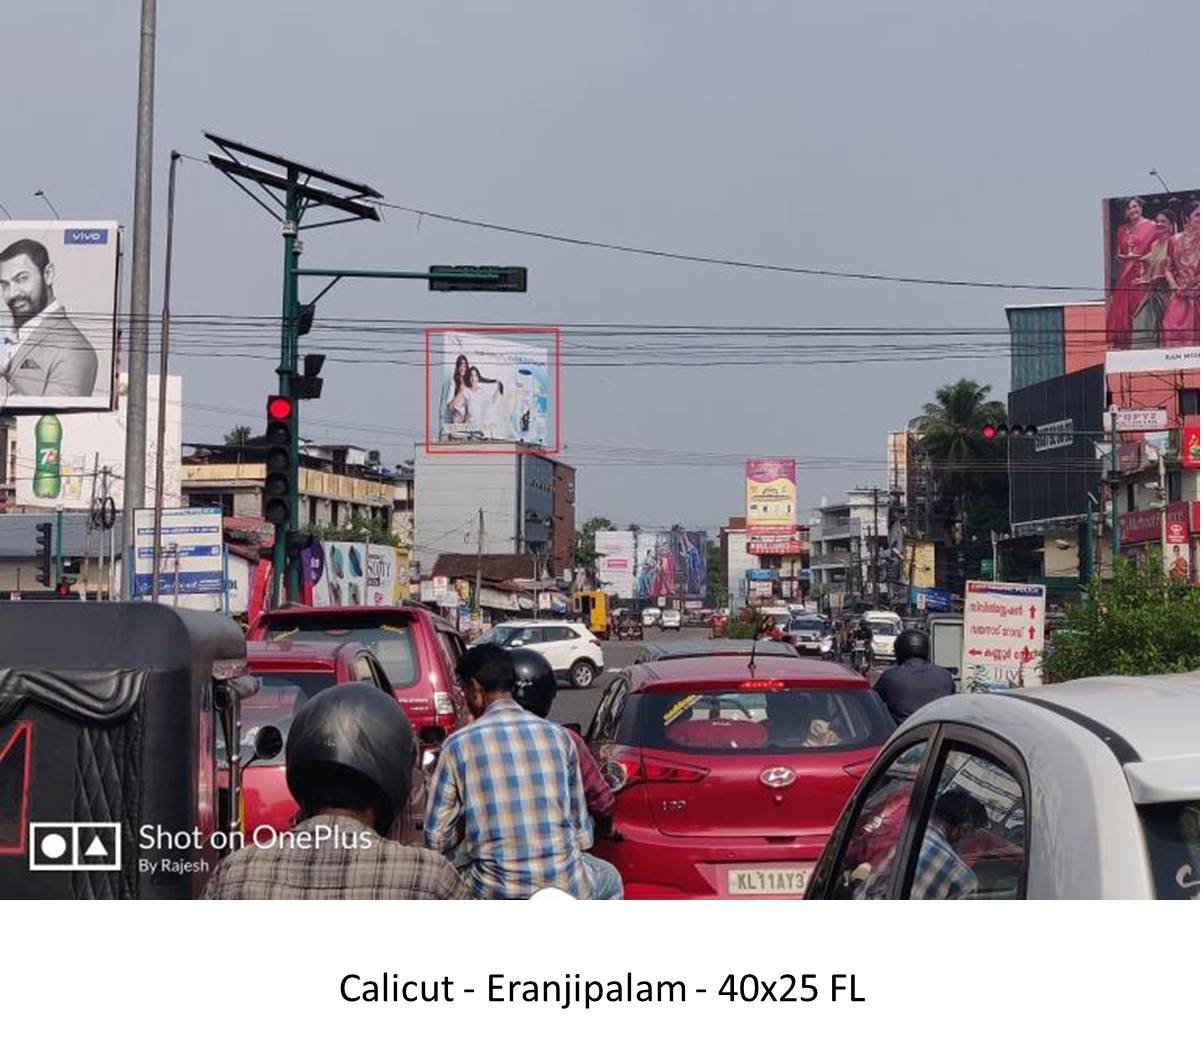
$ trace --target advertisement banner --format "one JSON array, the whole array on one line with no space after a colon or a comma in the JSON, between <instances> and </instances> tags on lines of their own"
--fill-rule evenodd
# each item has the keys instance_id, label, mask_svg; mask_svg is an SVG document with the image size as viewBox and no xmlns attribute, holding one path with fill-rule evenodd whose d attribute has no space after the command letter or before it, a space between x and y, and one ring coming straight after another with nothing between
<instances>
[{"instance_id":1,"label":"advertisement banner","mask_svg":"<svg viewBox=\"0 0 1202 1038\"><path fill-rule=\"evenodd\" d=\"M117 411L101 413L52 413L20 415L16 421L16 456L15 493L17 505L40 508L91 509L93 490L93 474L109 469L109 493L120 511L123 503L126 426L126 377L122 375ZM182 377L168 376L164 468L164 506L178 507L181 501ZM158 376L148 377L148 416L146 467L146 500L153 500L157 444ZM96 490L99 494L101 479L96 479Z\"/></svg>"},{"instance_id":2,"label":"advertisement banner","mask_svg":"<svg viewBox=\"0 0 1202 1038\"><path fill-rule=\"evenodd\" d=\"M754 459L747 461L745 469L746 499L746 521L749 534L767 532L790 534L796 529L796 466L795 459Z\"/></svg>"},{"instance_id":3,"label":"advertisement banner","mask_svg":"<svg viewBox=\"0 0 1202 1038\"><path fill-rule=\"evenodd\" d=\"M935 580L936 572L936 556L934 543L929 541L922 541L906 544L899 580L918 588L931 588Z\"/></svg>"},{"instance_id":4,"label":"advertisement banner","mask_svg":"<svg viewBox=\"0 0 1202 1038\"><path fill-rule=\"evenodd\" d=\"M549 351L546 347L463 332L443 332L441 350L441 387L437 400L439 441L469 444L474 441L504 441L550 447L552 434L550 426L551 387L549 375Z\"/></svg>"},{"instance_id":5,"label":"advertisement banner","mask_svg":"<svg viewBox=\"0 0 1202 1038\"><path fill-rule=\"evenodd\" d=\"M950 592L946 590L932 587L913 587L911 594L911 600L917 609L933 612L946 612L951 610L952 602L952 597Z\"/></svg>"},{"instance_id":6,"label":"advertisement banner","mask_svg":"<svg viewBox=\"0 0 1202 1038\"><path fill-rule=\"evenodd\" d=\"M1114 430L1121 433L1138 432L1153 432L1169 429L1167 411L1162 408L1120 408L1115 413Z\"/></svg>"},{"instance_id":7,"label":"advertisement banner","mask_svg":"<svg viewBox=\"0 0 1202 1038\"><path fill-rule=\"evenodd\" d=\"M1191 573L1190 542L1190 502L1174 502L1165 510L1162 550L1163 565L1166 576L1183 581L1189 581Z\"/></svg>"},{"instance_id":8,"label":"advertisement banner","mask_svg":"<svg viewBox=\"0 0 1202 1038\"><path fill-rule=\"evenodd\" d=\"M597 575L600 588L622 599L634 599L635 535L632 531L597 531L594 543L597 554Z\"/></svg>"},{"instance_id":9,"label":"advertisement banner","mask_svg":"<svg viewBox=\"0 0 1202 1038\"><path fill-rule=\"evenodd\" d=\"M761 556L767 555L776 556L792 556L801 554L802 546L800 535L796 533L791 534L775 535L760 535L747 539L747 552L752 555Z\"/></svg>"},{"instance_id":10,"label":"advertisement banner","mask_svg":"<svg viewBox=\"0 0 1202 1038\"><path fill-rule=\"evenodd\" d=\"M164 510L161 524L159 598L191 608L219 611L225 608L225 577L222 514L218 508L173 508ZM135 517L134 568L134 597L150 598L153 586L154 544L154 509L137 509Z\"/></svg>"},{"instance_id":11,"label":"advertisement banner","mask_svg":"<svg viewBox=\"0 0 1202 1038\"><path fill-rule=\"evenodd\" d=\"M1119 518L1120 544L1125 545L1161 540L1161 513L1159 509L1146 509L1122 514Z\"/></svg>"},{"instance_id":12,"label":"advertisement banner","mask_svg":"<svg viewBox=\"0 0 1202 1038\"><path fill-rule=\"evenodd\" d=\"M1197 368L1197 348L1199 341L1198 285L1199 281L1199 236L1198 189L1183 192L1105 199L1102 206L1106 249L1106 340L1110 351L1159 352L1194 346L1193 368ZM1112 369L1111 354L1107 354L1107 374L1115 370L1165 370L1154 367Z\"/></svg>"},{"instance_id":13,"label":"advertisement banner","mask_svg":"<svg viewBox=\"0 0 1202 1038\"><path fill-rule=\"evenodd\" d=\"M0 412L35 410L43 415L66 410L108 411L113 405L117 329L115 316L118 285L119 233L117 222L98 220L32 222L0 221L0 357Z\"/></svg>"},{"instance_id":14,"label":"advertisement banner","mask_svg":"<svg viewBox=\"0 0 1202 1038\"><path fill-rule=\"evenodd\" d=\"M1197 371L1200 363L1200 347L1196 346L1162 350L1114 351L1106 353L1105 370L1106 375L1172 371Z\"/></svg>"},{"instance_id":15,"label":"advertisement banner","mask_svg":"<svg viewBox=\"0 0 1202 1038\"><path fill-rule=\"evenodd\" d=\"M1181 464L1183 468L1199 469L1200 442L1199 431L1199 417L1195 415L1185 418L1182 435L1181 458Z\"/></svg>"},{"instance_id":16,"label":"advertisement banner","mask_svg":"<svg viewBox=\"0 0 1202 1038\"><path fill-rule=\"evenodd\" d=\"M1043 584L1022 584L976 581L969 580L965 590L963 652L960 670L963 690L967 692L987 692L1019 687L1032 687L1042 685L1041 660L1044 648L1044 624L1046 588Z\"/></svg>"},{"instance_id":17,"label":"advertisement banner","mask_svg":"<svg viewBox=\"0 0 1202 1038\"><path fill-rule=\"evenodd\" d=\"M646 600L666 596L680 597L705 594L707 582L708 535L703 531L670 530L661 532L601 531L595 535L598 579L602 589L621 599Z\"/></svg>"},{"instance_id":18,"label":"advertisement banner","mask_svg":"<svg viewBox=\"0 0 1202 1038\"><path fill-rule=\"evenodd\" d=\"M324 553L324 564L320 578L313 586L313 605L318 606L346 606L367 604L367 556L368 546L363 542L326 541L321 542Z\"/></svg>"}]
</instances>

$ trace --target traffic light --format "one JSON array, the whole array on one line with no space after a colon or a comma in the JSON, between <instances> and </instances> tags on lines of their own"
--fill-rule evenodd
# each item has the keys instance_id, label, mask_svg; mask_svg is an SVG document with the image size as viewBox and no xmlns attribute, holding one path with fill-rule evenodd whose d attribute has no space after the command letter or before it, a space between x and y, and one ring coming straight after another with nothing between
<instances>
[{"instance_id":1,"label":"traffic light","mask_svg":"<svg viewBox=\"0 0 1202 1038\"><path fill-rule=\"evenodd\" d=\"M37 534L36 543L37 547L36 556L38 563L38 581L45 586L51 586L52 580L52 523L44 522L36 525Z\"/></svg>"},{"instance_id":2,"label":"traffic light","mask_svg":"<svg viewBox=\"0 0 1202 1038\"><path fill-rule=\"evenodd\" d=\"M287 526L290 518L290 496L292 488L292 468L291 464L296 408L293 400L286 396L275 395L268 397L266 441L267 447L266 474L263 492L263 517L275 526Z\"/></svg>"},{"instance_id":3,"label":"traffic light","mask_svg":"<svg viewBox=\"0 0 1202 1038\"><path fill-rule=\"evenodd\" d=\"M62 577L58 582L55 588L55 593L56 597L63 599L71 597L72 593L72 588L75 582L72 578Z\"/></svg>"},{"instance_id":4,"label":"traffic light","mask_svg":"<svg viewBox=\"0 0 1202 1038\"><path fill-rule=\"evenodd\" d=\"M1034 438L1037 434L1037 429L1035 425L1024 426L1019 424L1008 426L1003 423L996 424L988 423L981 428L982 437L988 441L1021 438Z\"/></svg>"}]
</instances>

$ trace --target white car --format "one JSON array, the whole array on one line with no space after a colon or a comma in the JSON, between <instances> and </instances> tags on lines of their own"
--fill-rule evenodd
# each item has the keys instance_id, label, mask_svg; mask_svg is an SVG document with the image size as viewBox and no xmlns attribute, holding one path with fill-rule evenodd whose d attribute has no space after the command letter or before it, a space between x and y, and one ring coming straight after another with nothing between
<instances>
[{"instance_id":1,"label":"white car","mask_svg":"<svg viewBox=\"0 0 1202 1038\"><path fill-rule=\"evenodd\" d=\"M902 630L901 618L897 613L877 610L865 612L864 617L873 632L873 655L876 660L892 660L894 656L894 642L897 636Z\"/></svg>"},{"instance_id":2,"label":"white car","mask_svg":"<svg viewBox=\"0 0 1202 1038\"><path fill-rule=\"evenodd\" d=\"M1187 674L1139 677L1098 677L1009 692L946 695L916 712L893 733L846 805L815 870L806 896L818 899L1134 899L1199 898L1199 672Z\"/></svg>"},{"instance_id":3,"label":"white car","mask_svg":"<svg viewBox=\"0 0 1202 1038\"><path fill-rule=\"evenodd\" d=\"M568 680L572 686L582 689L590 687L598 674L605 670L601 641L581 623L556 620L527 620L523 621L506 621L496 626L480 639L510 649L522 647L534 650L546 659L558 678Z\"/></svg>"},{"instance_id":4,"label":"white car","mask_svg":"<svg viewBox=\"0 0 1202 1038\"><path fill-rule=\"evenodd\" d=\"M680 630L682 626L682 614L677 609L664 609L660 617L660 623L661 629L666 630L671 629Z\"/></svg>"},{"instance_id":5,"label":"white car","mask_svg":"<svg viewBox=\"0 0 1202 1038\"><path fill-rule=\"evenodd\" d=\"M653 627L659 625L662 617L661 610L657 607L647 607L642 610L641 619L643 627Z\"/></svg>"}]
</instances>

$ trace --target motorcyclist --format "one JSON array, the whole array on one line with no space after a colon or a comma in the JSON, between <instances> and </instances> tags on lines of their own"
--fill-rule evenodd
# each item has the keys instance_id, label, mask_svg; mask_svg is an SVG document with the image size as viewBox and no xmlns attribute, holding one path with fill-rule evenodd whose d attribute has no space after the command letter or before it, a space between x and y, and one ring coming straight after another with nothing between
<instances>
[{"instance_id":1,"label":"motorcyclist","mask_svg":"<svg viewBox=\"0 0 1202 1038\"><path fill-rule=\"evenodd\" d=\"M412 726L396 699L372 684L350 681L322 691L300 707L291 722L285 752L286 782L301 811L292 833L262 844L259 840L233 853L218 866L203 895L207 899L460 899L470 897L470 891L455 869L439 854L387 838L395 826L404 824L417 748Z\"/></svg>"},{"instance_id":2,"label":"motorcyclist","mask_svg":"<svg viewBox=\"0 0 1202 1038\"><path fill-rule=\"evenodd\" d=\"M870 670L874 664L873 637L873 630L866 618L862 616L852 629L851 636L851 647L853 651L861 645L865 654L866 669Z\"/></svg>"},{"instance_id":3,"label":"motorcyclist","mask_svg":"<svg viewBox=\"0 0 1202 1038\"><path fill-rule=\"evenodd\" d=\"M895 721L899 724L924 705L940 697L954 693L955 687L953 678L947 670L931 663L929 641L925 632L909 629L901 632L895 639L894 650L896 665L885 670L876 681L875 688Z\"/></svg>"}]
</instances>

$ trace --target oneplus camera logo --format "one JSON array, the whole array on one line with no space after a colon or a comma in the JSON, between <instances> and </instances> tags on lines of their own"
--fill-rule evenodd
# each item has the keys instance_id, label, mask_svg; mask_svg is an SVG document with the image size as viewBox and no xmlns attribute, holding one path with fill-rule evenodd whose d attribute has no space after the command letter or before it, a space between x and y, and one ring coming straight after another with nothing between
<instances>
[{"instance_id":1,"label":"oneplus camera logo","mask_svg":"<svg viewBox=\"0 0 1202 1038\"><path fill-rule=\"evenodd\" d=\"M49 822L45 823L31 823L29 827L29 871L121 871L121 842L120 823L97 823Z\"/></svg>"}]
</instances>

